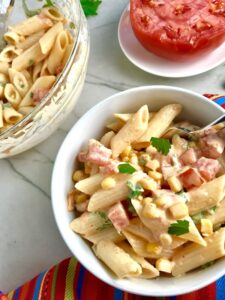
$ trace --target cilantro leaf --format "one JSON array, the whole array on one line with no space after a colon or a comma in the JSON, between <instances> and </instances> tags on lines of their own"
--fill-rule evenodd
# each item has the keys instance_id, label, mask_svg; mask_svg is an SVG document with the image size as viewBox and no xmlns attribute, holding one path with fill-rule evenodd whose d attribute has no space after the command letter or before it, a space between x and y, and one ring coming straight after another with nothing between
<instances>
[{"instance_id":1,"label":"cilantro leaf","mask_svg":"<svg viewBox=\"0 0 225 300\"><path fill-rule=\"evenodd\" d=\"M95 229L101 231L103 231L101 230L107 229L107 228L112 226L112 223L108 218L105 212L101 211L96 211L95 214L97 214L101 219L102 217L103 222L100 226Z\"/></svg>"},{"instance_id":2,"label":"cilantro leaf","mask_svg":"<svg viewBox=\"0 0 225 300\"><path fill-rule=\"evenodd\" d=\"M45 0L46 4L42 7L50 7L55 5L55 3L53 1L49 0Z\"/></svg>"},{"instance_id":3,"label":"cilantro leaf","mask_svg":"<svg viewBox=\"0 0 225 300\"><path fill-rule=\"evenodd\" d=\"M24 11L27 17L32 17L40 13L40 9L32 10L29 9L27 5L26 0L22 0L22 3Z\"/></svg>"},{"instance_id":4,"label":"cilantro leaf","mask_svg":"<svg viewBox=\"0 0 225 300\"><path fill-rule=\"evenodd\" d=\"M158 138L152 137L150 141L152 146L156 148L158 152L159 152L164 155L167 155L168 154L171 147L170 141L167 139L162 138Z\"/></svg>"},{"instance_id":5,"label":"cilantro leaf","mask_svg":"<svg viewBox=\"0 0 225 300\"><path fill-rule=\"evenodd\" d=\"M98 8L102 1L98 0L80 0L81 5L83 9L85 16L92 16L97 15L97 12Z\"/></svg>"},{"instance_id":6,"label":"cilantro leaf","mask_svg":"<svg viewBox=\"0 0 225 300\"><path fill-rule=\"evenodd\" d=\"M129 199L133 199L139 197L137 196L141 195L142 192L144 192L144 190L141 185L137 183L137 184L132 183L134 182L129 181L128 180L127 185L130 190L128 197Z\"/></svg>"},{"instance_id":7,"label":"cilantro leaf","mask_svg":"<svg viewBox=\"0 0 225 300\"><path fill-rule=\"evenodd\" d=\"M186 220L178 220L176 223L172 223L169 228L168 231L169 234L179 236L189 232L189 222Z\"/></svg>"},{"instance_id":8,"label":"cilantro leaf","mask_svg":"<svg viewBox=\"0 0 225 300\"><path fill-rule=\"evenodd\" d=\"M120 173L133 174L136 170L135 168L128 163L121 163L123 164L119 164L118 169Z\"/></svg>"}]
</instances>

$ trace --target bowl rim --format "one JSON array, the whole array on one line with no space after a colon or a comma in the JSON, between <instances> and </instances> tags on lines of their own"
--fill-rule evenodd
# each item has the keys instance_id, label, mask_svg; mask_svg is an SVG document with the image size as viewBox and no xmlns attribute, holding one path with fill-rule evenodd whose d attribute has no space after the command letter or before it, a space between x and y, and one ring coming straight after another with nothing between
<instances>
[{"instance_id":1,"label":"bowl rim","mask_svg":"<svg viewBox=\"0 0 225 300\"><path fill-rule=\"evenodd\" d=\"M85 256L78 252L75 256L75 253L71 249L70 245L71 241L64 235L64 231L60 225L60 221L57 215L57 196L55 193L55 188L53 188L57 185L58 175L58 171L64 149L64 145L68 143L66 142L71 139L76 128L81 123L88 119L90 115L92 115L94 111L105 105L106 103L110 103L115 98L119 97L123 95L128 94L139 91L152 90L157 90L176 91L188 94L194 97L199 101L214 107L223 114L225 110L220 106L206 97L196 92L183 88L173 86L159 85L145 85L128 89L118 93L116 93L102 100L82 115L82 116L72 127L67 134L62 143L58 151L53 168L52 174L51 185L51 204L55 221L62 238L65 243L69 249L72 253L82 265L91 273L96 277L112 287L131 293L139 295L148 296L158 297L171 296L176 296L192 292L207 286L217 280L225 274L225 270L221 270L218 272L216 272L208 277L203 281L199 283L193 282L193 286L186 288L180 289L174 294L173 292L159 291L159 293L151 292L146 294L146 291L138 291L138 294L135 289L127 288L120 284L120 281L114 280L111 276L110 280L103 275L95 273L91 267L86 263ZM83 240L83 238L77 234L78 237Z\"/></svg>"}]
</instances>

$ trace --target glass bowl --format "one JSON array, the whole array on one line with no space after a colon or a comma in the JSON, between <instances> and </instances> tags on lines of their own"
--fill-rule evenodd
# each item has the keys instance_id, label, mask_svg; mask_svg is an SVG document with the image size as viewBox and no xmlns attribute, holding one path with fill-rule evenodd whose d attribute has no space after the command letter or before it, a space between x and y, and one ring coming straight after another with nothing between
<instances>
[{"instance_id":1,"label":"glass bowl","mask_svg":"<svg viewBox=\"0 0 225 300\"><path fill-rule=\"evenodd\" d=\"M19 122L0 134L0 158L16 155L33 147L44 140L56 130L67 117L74 107L81 93L85 78L87 67L87 63L89 55L89 47L90 41L87 26L87 22L80 4L79 0L56 0L55 4L70 22L76 26L70 26L70 31L74 38L74 45L69 59L63 71L58 77L56 82L49 92L32 111ZM15 23L25 18L22 5L22 1L16 1L16 5L9 20L9 24ZM27 1L28 5L33 8L38 1Z\"/></svg>"}]
</instances>

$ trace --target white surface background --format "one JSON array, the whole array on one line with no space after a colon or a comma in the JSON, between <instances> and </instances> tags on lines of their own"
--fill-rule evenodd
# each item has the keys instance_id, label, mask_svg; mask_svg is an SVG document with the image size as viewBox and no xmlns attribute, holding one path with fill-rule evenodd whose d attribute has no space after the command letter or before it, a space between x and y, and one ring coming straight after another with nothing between
<instances>
[{"instance_id":1,"label":"white surface background","mask_svg":"<svg viewBox=\"0 0 225 300\"><path fill-rule=\"evenodd\" d=\"M87 76L85 86L77 106L68 119L48 140L31 150L15 157L8 159L0 160L0 279L0 290L7 291L16 287L56 263L70 255L59 234L54 221L51 209L50 190L51 174L54 160L61 143L68 131L81 115L94 105L106 97L115 93L134 86L161 84L184 87L200 93L206 92L211 93L225 93L225 64L205 74L189 78L179 79L162 78L148 74L138 69L129 62L120 50L117 38L117 27L120 16L128 1L124 0L111 1L103 0L98 16L89 18L89 22L91 38L91 50Z\"/></svg>"}]
</instances>

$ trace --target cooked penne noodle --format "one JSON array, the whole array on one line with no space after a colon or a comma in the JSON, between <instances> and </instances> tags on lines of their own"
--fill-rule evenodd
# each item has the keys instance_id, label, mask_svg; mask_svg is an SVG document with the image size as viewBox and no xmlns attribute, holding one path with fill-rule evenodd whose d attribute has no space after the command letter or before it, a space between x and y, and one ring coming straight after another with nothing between
<instances>
[{"instance_id":1,"label":"cooked penne noodle","mask_svg":"<svg viewBox=\"0 0 225 300\"><path fill-rule=\"evenodd\" d=\"M64 68L67 63L68 62L74 46L73 44L68 44L67 48L66 49L65 53L63 57L61 65L62 65L62 68Z\"/></svg>"},{"instance_id":2,"label":"cooked penne noodle","mask_svg":"<svg viewBox=\"0 0 225 300\"><path fill-rule=\"evenodd\" d=\"M97 257L98 257L116 274L119 278L130 277L136 277L141 275L142 271L142 269L140 265L128 254L122 249L114 244L112 241L107 240L103 240L93 246L93 249Z\"/></svg>"},{"instance_id":3,"label":"cooked penne noodle","mask_svg":"<svg viewBox=\"0 0 225 300\"><path fill-rule=\"evenodd\" d=\"M69 45L72 45L74 43L74 39L73 36L69 30L66 30L66 35L67 33Z\"/></svg>"},{"instance_id":4,"label":"cooked penne noodle","mask_svg":"<svg viewBox=\"0 0 225 300\"><path fill-rule=\"evenodd\" d=\"M135 140L140 143L145 142L149 144L151 137L160 137L165 131L178 114L181 112L182 106L179 104L172 104L165 106L156 113L150 121L147 128L146 132L140 137Z\"/></svg>"},{"instance_id":5,"label":"cooked penne noodle","mask_svg":"<svg viewBox=\"0 0 225 300\"><path fill-rule=\"evenodd\" d=\"M212 222L214 226L225 223L225 198L224 198L215 209L215 212L213 214L209 214L207 215L207 219L208 219Z\"/></svg>"},{"instance_id":6,"label":"cooked penne noodle","mask_svg":"<svg viewBox=\"0 0 225 300\"><path fill-rule=\"evenodd\" d=\"M3 128L4 127L3 116L3 104L1 100L0 103L0 128Z\"/></svg>"},{"instance_id":7,"label":"cooked penne noodle","mask_svg":"<svg viewBox=\"0 0 225 300\"><path fill-rule=\"evenodd\" d=\"M129 122L127 121L134 115L130 113L128 114L123 113L125 114L114 113L116 114L112 115L117 119L121 121L127 123L125 122Z\"/></svg>"},{"instance_id":8,"label":"cooked penne noodle","mask_svg":"<svg viewBox=\"0 0 225 300\"><path fill-rule=\"evenodd\" d=\"M9 72L10 82L13 83L16 89L19 93L22 98L27 92L29 88L29 86L28 82L26 78L22 73L15 70L11 68L10 67Z\"/></svg>"},{"instance_id":9,"label":"cooked penne noodle","mask_svg":"<svg viewBox=\"0 0 225 300\"><path fill-rule=\"evenodd\" d=\"M218 204L225 196L225 175L223 175L213 180L203 184L199 187L195 189L193 189L188 192L188 196L189 200L187 204L189 209L189 213L190 215L194 215L202 211L202 210L206 210Z\"/></svg>"},{"instance_id":10,"label":"cooked penne noodle","mask_svg":"<svg viewBox=\"0 0 225 300\"><path fill-rule=\"evenodd\" d=\"M0 62L0 73L7 75L8 75L9 64L5 62Z\"/></svg>"},{"instance_id":11,"label":"cooked penne noodle","mask_svg":"<svg viewBox=\"0 0 225 300\"><path fill-rule=\"evenodd\" d=\"M4 105L3 110L3 115L5 122L7 122L9 124L15 124L20 121L23 117L23 115L17 112L13 107Z\"/></svg>"},{"instance_id":12,"label":"cooked penne noodle","mask_svg":"<svg viewBox=\"0 0 225 300\"><path fill-rule=\"evenodd\" d=\"M65 54L68 44L68 38L66 33L63 29L63 31L59 32L56 38L55 43L52 49L48 58L48 69L51 75L52 74L56 74L57 68L59 68L61 64L63 58Z\"/></svg>"},{"instance_id":13,"label":"cooked penne noodle","mask_svg":"<svg viewBox=\"0 0 225 300\"><path fill-rule=\"evenodd\" d=\"M172 275L177 276L181 275L187 272L207 263L215 260L225 255L225 246L224 248L225 240L225 228L221 228L221 229L217 231L211 236L205 239L207 246L203 247L194 243L185 245L179 249L176 253L173 258L173 263L174 263L172 271Z\"/></svg>"},{"instance_id":14,"label":"cooked penne noodle","mask_svg":"<svg viewBox=\"0 0 225 300\"><path fill-rule=\"evenodd\" d=\"M75 188L80 191L86 194L90 195L94 194L97 190L101 188L101 183L104 178L105 177L101 174L99 173L79 181L75 184Z\"/></svg>"},{"instance_id":15,"label":"cooked penne noodle","mask_svg":"<svg viewBox=\"0 0 225 300\"><path fill-rule=\"evenodd\" d=\"M17 48L25 50L31 47L38 42L43 35L44 35L45 31L43 30L41 31L40 31L36 33L29 36L22 41L16 45Z\"/></svg>"},{"instance_id":16,"label":"cooked penne noodle","mask_svg":"<svg viewBox=\"0 0 225 300\"><path fill-rule=\"evenodd\" d=\"M32 17L26 19L22 22L13 26L10 26L9 29L14 32L15 32L20 35L24 36L28 36L43 30L45 30L53 26L53 24L52 20L42 15L36 15Z\"/></svg>"},{"instance_id":17,"label":"cooked penne noodle","mask_svg":"<svg viewBox=\"0 0 225 300\"><path fill-rule=\"evenodd\" d=\"M3 73L0 73L0 99L2 99L4 95L4 92L5 86L9 81L9 80L8 76Z\"/></svg>"},{"instance_id":18,"label":"cooked penne noodle","mask_svg":"<svg viewBox=\"0 0 225 300\"><path fill-rule=\"evenodd\" d=\"M31 74L26 70L24 70L20 72L25 76L25 77L30 87L33 83L32 81Z\"/></svg>"},{"instance_id":19,"label":"cooked penne noodle","mask_svg":"<svg viewBox=\"0 0 225 300\"><path fill-rule=\"evenodd\" d=\"M13 84L9 83L7 83L4 90L4 95L8 102L15 108L17 108L21 100L21 97L19 93Z\"/></svg>"},{"instance_id":20,"label":"cooked penne noodle","mask_svg":"<svg viewBox=\"0 0 225 300\"><path fill-rule=\"evenodd\" d=\"M146 104L139 109L137 113L135 113L132 117L116 135L112 138L111 143L111 147L113 154L112 153L113 158L117 158L124 149L134 141L138 139L146 130L148 125L148 108Z\"/></svg>"},{"instance_id":21,"label":"cooked penne noodle","mask_svg":"<svg viewBox=\"0 0 225 300\"><path fill-rule=\"evenodd\" d=\"M100 140L100 143L104 145L105 147L110 148L111 139L115 136L115 133L112 131L108 131L110 132L105 133Z\"/></svg>"},{"instance_id":22,"label":"cooked penne noodle","mask_svg":"<svg viewBox=\"0 0 225 300\"><path fill-rule=\"evenodd\" d=\"M106 239L111 241L115 243L117 243L125 239L123 235L118 233L113 226L110 226L110 227L100 230L96 230L94 233L84 234L84 238L88 240L94 244L96 244L102 240L104 240Z\"/></svg>"},{"instance_id":23,"label":"cooked penne noodle","mask_svg":"<svg viewBox=\"0 0 225 300\"><path fill-rule=\"evenodd\" d=\"M4 34L4 38L7 43L11 45L15 45L14 46L19 43L19 42L21 39L21 38L17 33L12 31L9 31Z\"/></svg>"},{"instance_id":24,"label":"cooked penne noodle","mask_svg":"<svg viewBox=\"0 0 225 300\"><path fill-rule=\"evenodd\" d=\"M40 76L41 78L41 71L43 64L43 62L40 62L36 64L33 69L32 78L33 82L35 82Z\"/></svg>"},{"instance_id":25,"label":"cooked penne noodle","mask_svg":"<svg viewBox=\"0 0 225 300\"><path fill-rule=\"evenodd\" d=\"M43 63L40 75L42 76L40 77L45 76L49 76L50 74L50 73L48 69L48 58L46 58Z\"/></svg>"},{"instance_id":26,"label":"cooked penne noodle","mask_svg":"<svg viewBox=\"0 0 225 300\"><path fill-rule=\"evenodd\" d=\"M25 116L29 115L34 109L34 107L30 106L23 106L25 107L20 107L18 110L18 112Z\"/></svg>"},{"instance_id":27,"label":"cooked penne noodle","mask_svg":"<svg viewBox=\"0 0 225 300\"><path fill-rule=\"evenodd\" d=\"M162 248L162 246L160 244L150 243L140 238L125 230L122 231L123 234L126 238L133 249L135 253L143 257L148 258L156 259L162 257L164 257L171 258L174 252L172 249L168 249ZM152 249L153 247L152 251L148 251L148 246L149 244L153 246ZM154 250L157 249L157 251Z\"/></svg>"},{"instance_id":28,"label":"cooked penne noodle","mask_svg":"<svg viewBox=\"0 0 225 300\"><path fill-rule=\"evenodd\" d=\"M156 242L156 240L153 235L150 229L145 226L140 220L139 218L135 218L131 220L129 225L126 227L126 231L131 233L147 241L152 243Z\"/></svg>"},{"instance_id":29,"label":"cooked penne noodle","mask_svg":"<svg viewBox=\"0 0 225 300\"><path fill-rule=\"evenodd\" d=\"M38 78L34 83L30 89L22 100L20 104L20 107L25 106L29 106L33 105L33 104L35 93L37 93L41 91L46 91L50 89L53 85L55 81L56 77L54 76L45 76ZM38 99L39 102L42 99Z\"/></svg>"},{"instance_id":30,"label":"cooked penne noodle","mask_svg":"<svg viewBox=\"0 0 225 300\"><path fill-rule=\"evenodd\" d=\"M52 6L51 7L47 7L43 9L42 8L41 14L54 21L59 22L64 20L66 18L63 15L56 7Z\"/></svg>"},{"instance_id":31,"label":"cooked penne noodle","mask_svg":"<svg viewBox=\"0 0 225 300\"><path fill-rule=\"evenodd\" d=\"M30 48L26 50L20 55L15 58L12 63L12 68L18 70L16 71L20 71L28 68L38 63L43 60L46 56L46 54L42 54L41 49L39 43L37 43Z\"/></svg>"},{"instance_id":32,"label":"cooked penne noodle","mask_svg":"<svg viewBox=\"0 0 225 300\"><path fill-rule=\"evenodd\" d=\"M138 263L139 263L142 268L142 274L138 277L143 278L154 278L159 276L159 271L152 265L143 257L136 254L130 246L125 242L122 242L117 245L124 250L127 253Z\"/></svg>"},{"instance_id":33,"label":"cooked penne noodle","mask_svg":"<svg viewBox=\"0 0 225 300\"><path fill-rule=\"evenodd\" d=\"M53 46L55 42L57 36L62 30L63 32L63 26L62 22L58 22L52 27L40 38L39 43L41 48L41 52L44 54L49 53Z\"/></svg>"},{"instance_id":34,"label":"cooked penne noodle","mask_svg":"<svg viewBox=\"0 0 225 300\"><path fill-rule=\"evenodd\" d=\"M16 49L15 46L9 46L5 47L1 52L0 55L0 62L10 63L11 62L17 57L20 55L22 50L20 49Z\"/></svg>"},{"instance_id":35,"label":"cooked penne noodle","mask_svg":"<svg viewBox=\"0 0 225 300\"><path fill-rule=\"evenodd\" d=\"M185 234L179 236L179 238L185 239L185 240L194 242L205 247L206 246L206 242L205 241L202 237L198 230L193 221L190 217L186 217L185 220L187 220L189 223L189 232Z\"/></svg>"}]
</instances>

